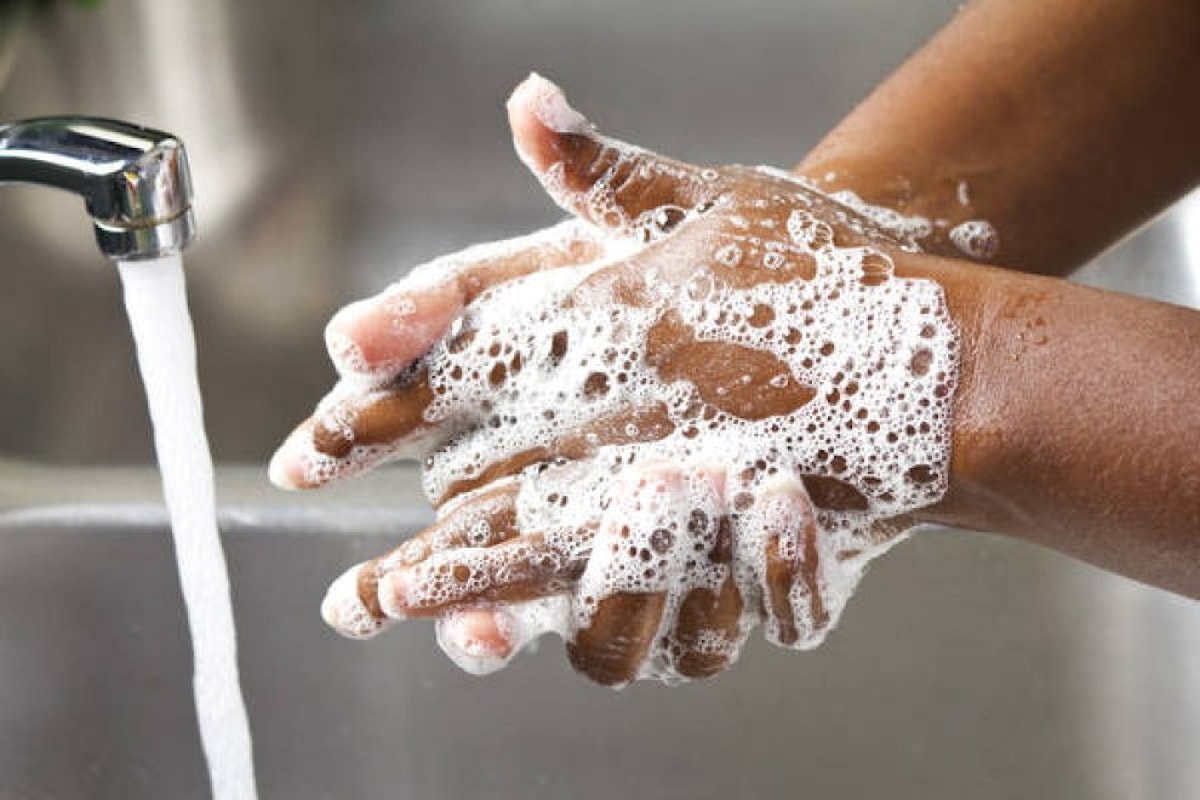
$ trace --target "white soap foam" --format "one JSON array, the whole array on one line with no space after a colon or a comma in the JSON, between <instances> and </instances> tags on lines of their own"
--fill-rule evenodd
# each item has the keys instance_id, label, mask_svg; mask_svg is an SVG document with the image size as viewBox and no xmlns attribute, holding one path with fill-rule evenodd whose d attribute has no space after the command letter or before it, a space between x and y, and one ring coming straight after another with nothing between
<instances>
[{"instance_id":1,"label":"white soap foam","mask_svg":"<svg viewBox=\"0 0 1200 800\"><path fill-rule=\"evenodd\" d=\"M917 251L928 237L948 224L944 219L931 220L922 215L907 215L886 206L868 203L852 190L845 189L830 193L829 197L858 213L898 239L908 250ZM983 219L973 219L956 224L947 232L951 243L964 255L979 261L989 261L995 257L999 249L999 233L992 224ZM812 183L800 177L776 168L761 166L757 170L784 180L788 180L812 188ZM955 196L960 205L970 207L970 188L967 180L961 180L956 185Z\"/></svg>"},{"instance_id":2,"label":"white soap foam","mask_svg":"<svg viewBox=\"0 0 1200 800\"><path fill-rule=\"evenodd\" d=\"M212 464L204 428L195 361L195 344L187 307L182 261L178 255L157 260L119 263L125 298L154 429L155 445L174 537L176 558L193 646L195 705L213 793L215 800L252 800L256 795L251 736L239 684L234 623L225 561L216 522Z\"/></svg>"},{"instance_id":3,"label":"white soap foam","mask_svg":"<svg viewBox=\"0 0 1200 800\"><path fill-rule=\"evenodd\" d=\"M962 252L972 258L984 261L991 260L999 250L999 235L995 227L985 220L968 220L957 225L949 231L949 237L954 245Z\"/></svg>"},{"instance_id":4,"label":"white soap foam","mask_svg":"<svg viewBox=\"0 0 1200 800\"><path fill-rule=\"evenodd\" d=\"M833 199L857 212L912 247L918 246L921 240L933 233L934 227L929 218L919 215L905 215L894 209L868 203L851 190L842 190L829 194Z\"/></svg>"}]
</instances>

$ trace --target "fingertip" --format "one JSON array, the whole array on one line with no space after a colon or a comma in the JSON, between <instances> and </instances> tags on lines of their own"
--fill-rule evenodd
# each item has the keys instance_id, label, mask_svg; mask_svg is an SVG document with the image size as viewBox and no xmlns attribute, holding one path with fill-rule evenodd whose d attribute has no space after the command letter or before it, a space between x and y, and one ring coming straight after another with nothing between
<instances>
[{"instance_id":1,"label":"fingertip","mask_svg":"<svg viewBox=\"0 0 1200 800\"><path fill-rule=\"evenodd\" d=\"M468 673L482 675L493 673L507 665L515 653L514 643L507 637L504 625L498 617L505 612L488 609L465 609L450 612L439 618L436 626L437 640L443 651L455 664Z\"/></svg>"},{"instance_id":2,"label":"fingertip","mask_svg":"<svg viewBox=\"0 0 1200 800\"><path fill-rule=\"evenodd\" d=\"M588 135L594 131L594 126L568 103L564 93L557 85L536 73L532 73L515 88L507 103L507 110L516 148L523 161L539 175L562 158L560 136L565 134Z\"/></svg>"},{"instance_id":3,"label":"fingertip","mask_svg":"<svg viewBox=\"0 0 1200 800\"><path fill-rule=\"evenodd\" d=\"M324 336L327 350L334 365L343 376L390 377L428 351L447 330L463 308L463 298L452 280L417 286L403 281L375 297L350 304L338 311L326 326Z\"/></svg>"},{"instance_id":4,"label":"fingertip","mask_svg":"<svg viewBox=\"0 0 1200 800\"><path fill-rule=\"evenodd\" d=\"M387 621L374 615L362 599L359 588L361 573L364 566L360 564L346 571L331 584L322 602L320 610L323 620L338 633L349 638L362 639L372 637L383 629Z\"/></svg>"},{"instance_id":5,"label":"fingertip","mask_svg":"<svg viewBox=\"0 0 1200 800\"><path fill-rule=\"evenodd\" d=\"M566 645L568 659L575 670L590 680L604 686L620 688L637 679L655 638L667 601L667 592L640 592L609 595L599 600L586 626L577 629Z\"/></svg>"},{"instance_id":6,"label":"fingertip","mask_svg":"<svg viewBox=\"0 0 1200 800\"><path fill-rule=\"evenodd\" d=\"M525 122L533 121L553 133L588 134L595 128L586 117L571 106L561 88L536 72L532 73L515 88L507 103L509 113Z\"/></svg>"},{"instance_id":7,"label":"fingertip","mask_svg":"<svg viewBox=\"0 0 1200 800\"><path fill-rule=\"evenodd\" d=\"M310 423L304 423L292 432L271 458L268 469L268 478L273 485L287 491L295 491L311 488L314 484L309 480L307 465L309 447L307 442L310 437Z\"/></svg>"},{"instance_id":8,"label":"fingertip","mask_svg":"<svg viewBox=\"0 0 1200 800\"><path fill-rule=\"evenodd\" d=\"M506 666L520 652L533 648L540 637L553 633L563 638L567 636L570 614L570 598L565 595L554 595L520 603L474 608L456 609L438 618L437 626L438 642L448 657L467 672L479 675L490 674Z\"/></svg>"},{"instance_id":9,"label":"fingertip","mask_svg":"<svg viewBox=\"0 0 1200 800\"><path fill-rule=\"evenodd\" d=\"M345 411L338 406L340 393L336 390L323 399L311 418L300 424L274 453L268 465L268 479L277 487L287 491L306 490L320 488L334 481L357 474L374 465L380 459L377 453L374 458L355 457L352 453L340 453L330 447L338 446L351 450L354 442L350 440L343 441L338 413ZM332 440L322 445L321 439Z\"/></svg>"}]
</instances>

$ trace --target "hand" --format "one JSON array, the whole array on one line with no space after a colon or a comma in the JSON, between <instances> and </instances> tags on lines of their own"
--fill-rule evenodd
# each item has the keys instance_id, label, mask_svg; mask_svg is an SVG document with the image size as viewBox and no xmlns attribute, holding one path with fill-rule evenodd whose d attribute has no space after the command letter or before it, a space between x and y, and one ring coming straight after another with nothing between
<instances>
[{"instance_id":1,"label":"hand","mask_svg":"<svg viewBox=\"0 0 1200 800\"><path fill-rule=\"evenodd\" d=\"M271 466L275 482L294 488L318 486L397 457L423 458L425 490L440 512L435 526L384 557L353 568L335 583L324 607L327 620L347 635L369 636L393 618L439 616L442 643L491 667L503 663L532 636L553 629L565 636L573 666L598 682L618 685L643 676L670 680L708 676L732 663L752 625L765 619L768 639L790 647L814 647L837 620L867 561L895 542L917 509L935 502L946 489L951 405L957 373L957 335L938 284L896 274L894 259L913 247L787 174L743 167L702 168L674 162L597 134L553 85L534 76L518 88L508 106L518 151L547 191L577 219L522 239L474 248L425 266L375 298L344 309L329 324L326 343L344 379L282 447Z\"/></svg>"}]
</instances>

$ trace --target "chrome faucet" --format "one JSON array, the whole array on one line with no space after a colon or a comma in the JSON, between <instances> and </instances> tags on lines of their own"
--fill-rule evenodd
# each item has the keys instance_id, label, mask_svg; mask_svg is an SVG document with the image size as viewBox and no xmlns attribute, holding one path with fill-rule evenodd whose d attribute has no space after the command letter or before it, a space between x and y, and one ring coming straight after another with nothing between
<instances>
[{"instance_id":1,"label":"chrome faucet","mask_svg":"<svg viewBox=\"0 0 1200 800\"><path fill-rule=\"evenodd\" d=\"M46 117L0 126L0 183L13 182L59 187L81 195L93 220L97 242L105 257L116 260L147 259L180 252L195 237L191 180L184 146L175 136L120 121L83 117Z\"/></svg>"}]
</instances>

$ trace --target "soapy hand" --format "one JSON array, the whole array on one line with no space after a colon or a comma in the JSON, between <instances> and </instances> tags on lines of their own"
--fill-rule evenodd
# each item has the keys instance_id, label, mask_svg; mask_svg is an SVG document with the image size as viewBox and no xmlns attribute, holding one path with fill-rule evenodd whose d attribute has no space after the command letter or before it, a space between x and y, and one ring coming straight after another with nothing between
<instances>
[{"instance_id":1,"label":"soapy hand","mask_svg":"<svg viewBox=\"0 0 1200 800\"><path fill-rule=\"evenodd\" d=\"M675 162L598 134L551 83L534 76L517 88L508 107L518 153L572 220L524 238L472 248L420 268L379 296L340 311L327 328L327 346L344 379L282 446L271 467L275 482L293 488L315 487L399 457L423 459L425 491L438 509L437 524L388 555L351 569L332 586L322 611L347 636L371 636L392 619L436 615L442 646L461 664L480 672L501 666L535 636L552 630L566 638L571 664L594 681L617 686L642 677L676 680L709 676L733 663L750 629L762 621L771 642L801 648L817 646L838 618L866 563L896 541L913 511L936 501L946 489L950 407L956 379L958 339L937 283L896 274L894 259L915 245L782 172L742 167L703 168Z\"/></svg>"}]
</instances>

